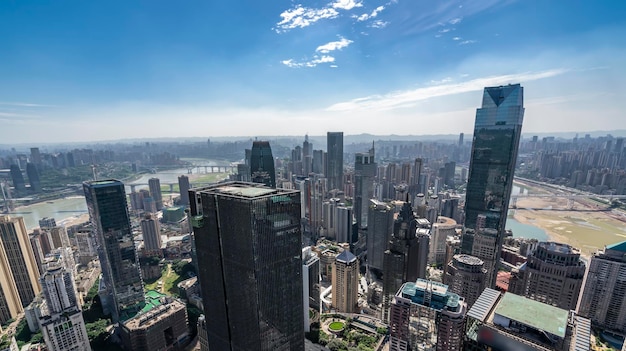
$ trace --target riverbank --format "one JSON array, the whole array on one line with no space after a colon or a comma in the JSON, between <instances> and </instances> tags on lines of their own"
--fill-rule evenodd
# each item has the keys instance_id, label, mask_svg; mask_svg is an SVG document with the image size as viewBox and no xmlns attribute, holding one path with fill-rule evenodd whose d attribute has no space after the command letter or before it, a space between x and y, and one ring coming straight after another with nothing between
<instances>
[{"instance_id":1,"label":"riverbank","mask_svg":"<svg viewBox=\"0 0 626 351\"><path fill-rule=\"evenodd\" d=\"M552 197L534 198L518 198L516 205L517 209L513 210L513 216L518 222L534 226L543 229L552 241L565 243L580 249L583 256L588 258L593 253L607 245L626 240L626 222L618 215L610 211L602 211L602 207L596 207L587 201L574 200L573 205L565 198ZM548 189L525 183L522 183L524 187L528 188L531 194L543 194L552 192Z\"/></svg>"}]
</instances>

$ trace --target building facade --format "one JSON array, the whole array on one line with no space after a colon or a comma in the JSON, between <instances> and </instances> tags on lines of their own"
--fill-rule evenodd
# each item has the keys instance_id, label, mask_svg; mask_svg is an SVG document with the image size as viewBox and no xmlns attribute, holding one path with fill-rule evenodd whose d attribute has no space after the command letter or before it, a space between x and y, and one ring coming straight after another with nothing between
<instances>
[{"instance_id":1,"label":"building facade","mask_svg":"<svg viewBox=\"0 0 626 351\"><path fill-rule=\"evenodd\" d=\"M577 303L585 272L585 264L580 258L580 251L566 244L551 242L541 242L532 255L528 257L527 261L518 268L513 270L508 291L528 298L567 310L576 310Z\"/></svg>"},{"instance_id":2,"label":"building facade","mask_svg":"<svg viewBox=\"0 0 626 351\"><path fill-rule=\"evenodd\" d=\"M180 205L186 207L190 206L189 205L189 194L190 184L189 179L186 175L182 175L178 177L178 181L180 197Z\"/></svg>"},{"instance_id":3,"label":"building facade","mask_svg":"<svg viewBox=\"0 0 626 351\"><path fill-rule=\"evenodd\" d=\"M523 101L523 88L518 84L512 85L484 88L482 107L477 109L470 162L469 175L467 186L465 208L465 228L476 230L477 235L480 229L487 228L496 230L495 245L495 260L485 257L479 256L485 263L489 279L489 286L495 286L495 275L505 232L505 227L520 139L524 112ZM464 234L462 247L463 253L472 254L472 249L474 236ZM483 215L486 220L482 223L478 222L478 215Z\"/></svg>"},{"instance_id":4,"label":"building facade","mask_svg":"<svg viewBox=\"0 0 626 351\"><path fill-rule=\"evenodd\" d=\"M150 178L148 181L149 186L150 196L154 202L156 210L157 211L152 211L154 212L159 211L163 209L163 202L162 195L159 178Z\"/></svg>"},{"instance_id":5,"label":"building facade","mask_svg":"<svg viewBox=\"0 0 626 351\"><path fill-rule=\"evenodd\" d=\"M327 132L327 158L326 177L328 180L328 190L338 189L343 191L343 132Z\"/></svg>"},{"instance_id":6,"label":"building facade","mask_svg":"<svg viewBox=\"0 0 626 351\"><path fill-rule=\"evenodd\" d=\"M376 177L377 167L375 160L374 144L368 153L357 153L355 156L355 164L354 168L355 184L354 211L357 224L359 229L363 229L369 225L368 219L370 203L370 199L374 198L374 178Z\"/></svg>"},{"instance_id":7,"label":"building facade","mask_svg":"<svg viewBox=\"0 0 626 351\"><path fill-rule=\"evenodd\" d=\"M336 257L332 275L332 305L338 312L351 313L358 313L358 297L359 275L359 265L358 258L349 251L345 250Z\"/></svg>"},{"instance_id":8,"label":"building facade","mask_svg":"<svg viewBox=\"0 0 626 351\"><path fill-rule=\"evenodd\" d=\"M83 186L88 210L97 245L97 249L103 276L101 284L105 287L100 297L106 301L102 303L112 305L112 318L114 322L122 321L130 318L142 309L145 304L143 286L140 271L139 261L137 256L128 210L124 186L122 182L115 180L100 180L96 181L85 182Z\"/></svg>"},{"instance_id":9,"label":"building facade","mask_svg":"<svg viewBox=\"0 0 626 351\"><path fill-rule=\"evenodd\" d=\"M269 141L254 141L252 147L250 154L250 178L252 182L263 184L271 188L276 188L276 177L274 161L271 148Z\"/></svg>"},{"instance_id":10,"label":"building facade","mask_svg":"<svg viewBox=\"0 0 626 351\"><path fill-rule=\"evenodd\" d=\"M191 215L196 243L200 281L205 314L211 317L206 319L207 331L210 349L223 350L302 350L304 346L304 328L302 320L303 300L300 212L300 192L270 188L254 183L230 182L204 188L190 189Z\"/></svg>"},{"instance_id":11,"label":"building facade","mask_svg":"<svg viewBox=\"0 0 626 351\"><path fill-rule=\"evenodd\" d=\"M448 284L451 291L465 298L465 301L470 309L485 288L487 283L487 272L484 266L484 262L478 258L470 255L459 254L453 256L453 258L447 267L444 277L444 283Z\"/></svg>"},{"instance_id":12,"label":"building facade","mask_svg":"<svg viewBox=\"0 0 626 351\"><path fill-rule=\"evenodd\" d=\"M141 221L141 228L144 244L144 250L148 253L160 253L162 243L160 231L160 225L158 219L154 219L149 212Z\"/></svg>"},{"instance_id":13,"label":"building facade","mask_svg":"<svg viewBox=\"0 0 626 351\"><path fill-rule=\"evenodd\" d=\"M394 217L394 211L391 205L371 198L369 201L366 244L367 250L367 263L370 269L374 269L382 272L385 252L389 243L390 238L393 233Z\"/></svg>"}]
</instances>

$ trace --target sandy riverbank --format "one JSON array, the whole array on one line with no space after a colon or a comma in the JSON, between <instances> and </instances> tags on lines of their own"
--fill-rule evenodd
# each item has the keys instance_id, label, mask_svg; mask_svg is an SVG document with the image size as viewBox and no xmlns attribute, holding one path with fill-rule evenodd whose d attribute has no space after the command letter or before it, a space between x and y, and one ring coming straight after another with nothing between
<instances>
[{"instance_id":1,"label":"sandy riverbank","mask_svg":"<svg viewBox=\"0 0 626 351\"><path fill-rule=\"evenodd\" d=\"M569 244L580 249L583 256L588 257L593 253L607 245L626 240L626 223L622 217L610 211L596 211L596 208L587 201L575 201L571 210L569 201L564 198L551 197L553 198L518 198L517 203L517 208L514 212L514 218L521 223L535 226L545 230L550 240ZM536 187L525 184L533 193L547 193L546 189Z\"/></svg>"}]
</instances>

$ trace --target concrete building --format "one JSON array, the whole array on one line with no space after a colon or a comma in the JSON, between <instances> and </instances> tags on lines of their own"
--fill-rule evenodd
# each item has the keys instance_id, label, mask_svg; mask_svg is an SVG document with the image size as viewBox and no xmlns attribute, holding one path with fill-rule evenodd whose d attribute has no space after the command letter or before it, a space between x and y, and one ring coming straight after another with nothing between
<instances>
[{"instance_id":1,"label":"concrete building","mask_svg":"<svg viewBox=\"0 0 626 351\"><path fill-rule=\"evenodd\" d=\"M384 257L390 239L393 232L394 216L394 212L393 208L390 204L373 199L369 199L369 204L367 220L367 264L370 269L374 269L382 272L383 269Z\"/></svg>"},{"instance_id":2,"label":"concrete building","mask_svg":"<svg viewBox=\"0 0 626 351\"><path fill-rule=\"evenodd\" d=\"M269 188L261 184L236 182L231 182L190 190L190 212L196 243L200 281L205 313L209 316L206 320L209 346L212 350L240 349L245 350L300 350L304 349L303 302L300 209L300 191Z\"/></svg>"},{"instance_id":3,"label":"concrete building","mask_svg":"<svg viewBox=\"0 0 626 351\"><path fill-rule=\"evenodd\" d=\"M0 324L4 324L11 319L17 317L19 313L23 312L23 307L17 287L15 278L10 267L7 254L4 251L0 245ZM5 217L0 217L1 221Z\"/></svg>"},{"instance_id":4,"label":"concrete building","mask_svg":"<svg viewBox=\"0 0 626 351\"><path fill-rule=\"evenodd\" d=\"M151 254L162 255L161 251L162 243L160 229L160 225L158 219L152 218L152 214L147 213L141 221L141 228L144 244L144 254L153 255Z\"/></svg>"},{"instance_id":5,"label":"concrete building","mask_svg":"<svg viewBox=\"0 0 626 351\"><path fill-rule=\"evenodd\" d=\"M38 224L39 222L39 227L42 229L46 229L55 227L57 226L56 223L55 219L52 217L46 217L39 219Z\"/></svg>"},{"instance_id":6,"label":"concrete building","mask_svg":"<svg viewBox=\"0 0 626 351\"><path fill-rule=\"evenodd\" d=\"M585 264L580 259L580 251L566 244L551 242L541 242L532 255L528 257L528 261L512 271L512 276L509 282L508 291L512 293L567 310L575 310L577 303L585 272Z\"/></svg>"},{"instance_id":7,"label":"concrete building","mask_svg":"<svg viewBox=\"0 0 626 351\"><path fill-rule=\"evenodd\" d=\"M429 257L428 260L429 264L435 264L439 266L443 265L445 261L446 247L446 238L449 236L454 236L457 225L456 221L454 219L442 216L439 216L436 222L432 224L430 232L431 236L430 243Z\"/></svg>"},{"instance_id":8,"label":"concrete building","mask_svg":"<svg viewBox=\"0 0 626 351\"><path fill-rule=\"evenodd\" d=\"M408 282L402 285L394 297L391 307L391 314L389 326L390 334L390 351L421 350L452 351L463 351L464 322L467 306L461 297L449 291L447 285L424 279L419 279L414 282Z\"/></svg>"},{"instance_id":9,"label":"concrete building","mask_svg":"<svg viewBox=\"0 0 626 351\"><path fill-rule=\"evenodd\" d=\"M332 305L338 312L353 313L358 313L358 295L359 273L359 263L357 257L347 250L345 250L337 256L333 267L332 282Z\"/></svg>"},{"instance_id":10,"label":"concrete building","mask_svg":"<svg viewBox=\"0 0 626 351\"><path fill-rule=\"evenodd\" d=\"M477 350L527 350L550 351L584 351L591 350L591 324L588 319L579 316L572 311L568 311L510 293L503 294L487 287L467 314L465 335L466 339L464 350L472 351Z\"/></svg>"},{"instance_id":11,"label":"concrete building","mask_svg":"<svg viewBox=\"0 0 626 351\"><path fill-rule=\"evenodd\" d=\"M5 268L8 275L0 277L0 280L6 280L7 290L13 290L7 286L14 284L17 290L22 307L27 307L41 290L39 282L39 270L25 226L23 217L12 217L4 215L0 217L0 255L6 259L7 266Z\"/></svg>"},{"instance_id":12,"label":"concrete building","mask_svg":"<svg viewBox=\"0 0 626 351\"><path fill-rule=\"evenodd\" d=\"M159 211L163 209L163 202L162 195L159 178L150 178L148 181L149 186L150 196L154 202L157 211L152 211L154 212Z\"/></svg>"},{"instance_id":13,"label":"concrete building","mask_svg":"<svg viewBox=\"0 0 626 351\"><path fill-rule=\"evenodd\" d=\"M594 326L619 333L626 333L626 308L622 308L626 305L626 241L607 246L602 250L592 255L584 277L583 286L577 306L577 313L591 320Z\"/></svg>"},{"instance_id":14,"label":"concrete building","mask_svg":"<svg viewBox=\"0 0 626 351\"><path fill-rule=\"evenodd\" d=\"M93 230L96 238L98 254L101 266L102 275L100 296L104 307L110 306L112 319L115 323L129 319L140 311L145 305L143 286L128 210L124 184L116 180L97 180L83 183L83 188Z\"/></svg>"},{"instance_id":15,"label":"concrete building","mask_svg":"<svg viewBox=\"0 0 626 351\"><path fill-rule=\"evenodd\" d=\"M487 283L487 272L484 266L484 262L478 258L470 255L459 254L453 256L452 261L448 264L444 278L444 283L448 284L451 291L465 298L468 307L471 308L482 292L485 288Z\"/></svg>"},{"instance_id":16,"label":"concrete building","mask_svg":"<svg viewBox=\"0 0 626 351\"><path fill-rule=\"evenodd\" d=\"M185 207L189 207L189 194L190 184L189 179L186 175L182 175L178 177L178 181L180 197L180 205Z\"/></svg>"},{"instance_id":17,"label":"concrete building","mask_svg":"<svg viewBox=\"0 0 626 351\"><path fill-rule=\"evenodd\" d=\"M68 351L91 351L90 344L80 306L74 286L74 277L71 270L66 269L68 257L60 257L47 263L46 271L40 278L46 303L39 319L39 323L45 343L49 350Z\"/></svg>"},{"instance_id":18,"label":"concrete building","mask_svg":"<svg viewBox=\"0 0 626 351\"><path fill-rule=\"evenodd\" d=\"M121 338L126 350L141 351L170 350L177 349L182 341L188 334L187 314L185 304L175 299L170 298L153 291L148 291L146 294L147 303L145 308L137 315L123 323L121 330Z\"/></svg>"},{"instance_id":19,"label":"concrete building","mask_svg":"<svg viewBox=\"0 0 626 351\"><path fill-rule=\"evenodd\" d=\"M207 331L206 319L204 315L203 314L199 316L197 323L198 343L200 346L200 351L209 351L209 347Z\"/></svg>"},{"instance_id":20,"label":"concrete building","mask_svg":"<svg viewBox=\"0 0 626 351\"><path fill-rule=\"evenodd\" d=\"M310 328L309 309L314 309L317 313L321 313L320 286L320 259L310 246L302 249L302 260L303 264L302 268L303 292L303 302L304 324L305 332L309 332Z\"/></svg>"},{"instance_id":21,"label":"concrete building","mask_svg":"<svg viewBox=\"0 0 626 351\"><path fill-rule=\"evenodd\" d=\"M495 256L493 260L478 255L485 263L489 279L489 286L495 286L495 280L502 243L505 235L506 221L521 133L524 112L523 101L523 88L519 84L494 87L485 87L483 95L482 108L477 109L475 122L465 205L465 228L476 230L476 234L481 234L478 230L484 228L495 230L494 245ZM462 253L476 256L473 252L474 235L465 231L462 240ZM478 226L478 215L486 216L482 227Z\"/></svg>"},{"instance_id":22,"label":"concrete building","mask_svg":"<svg viewBox=\"0 0 626 351\"><path fill-rule=\"evenodd\" d=\"M68 234L66 228L63 226L56 226L46 229L49 231L52 242L52 249L59 248L64 248L72 246L70 242Z\"/></svg>"}]
</instances>

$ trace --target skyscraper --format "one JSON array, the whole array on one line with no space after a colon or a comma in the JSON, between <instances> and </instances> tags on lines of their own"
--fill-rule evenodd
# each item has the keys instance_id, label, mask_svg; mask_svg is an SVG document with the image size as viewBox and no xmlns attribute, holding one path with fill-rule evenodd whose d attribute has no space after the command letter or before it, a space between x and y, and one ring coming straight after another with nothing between
<instances>
[{"instance_id":1,"label":"skyscraper","mask_svg":"<svg viewBox=\"0 0 626 351\"><path fill-rule=\"evenodd\" d=\"M302 268L303 274L303 307L305 332L310 332L310 318L309 309L313 308L317 313L321 313L320 286L320 260L317 254L309 247L302 248L302 256L303 264Z\"/></svg>"},{"instance_id":2,"label":"skyscraper","mask_svg":"<svg viewBox=\"0 0 626 351\"><path fill-rule=\"evenodd\" d=\"M580 258L580 251L566 244L551 242L541 242L525 263L518 268L513 270L513 275L510 281L508 291L522 296L567 310L575 310L585 272L585 264Z\"/></svg>"},{"instance_id":3,"label":"skyscraper","mask_svg":"<svg viewBox=\"0 0 626 351\"><path fill-rule=\"evenodd\" d=\"M99 180L82 183L91 222L97 242L97 249L103 276L103 282L106 287L105 296L101 296L103 303L110 306L114 323L132 318L145 304L142 282L140 274L140 269L133 238L131 225L129 217L124 184L116 180Z\"/></svg>"},{"instance_id":4,"label":"skyscraper","mask_svg":"<svg viewBox=\"0 0 626 351\"><path fill-rule=\"evenodd\" d=\"M496 232L493 250L495 258L477 256L484 260L488 275L489 286L494 286L495 280L504 234L509 202L512 186L522 126L524 112L523 103L523 88L519 84L484 88L482 107L477 109L470 163L469 176L467 187L465 207L465 228L475 230L475 234L463 235L463 241L462 248L464 253L471 254L477 250L472 250L474 237L481 236L483 229L492 229ZM485 218L484 227L479 228L477 218L482 214Z\"/></svg>"},{"instance_id":5,"label":"skyscraper","mask_svg":"<svg viewBox=\"0 0 626 351\"><path fill-rule=\"evenodd\" d=\"M377 167L375 160L374 149L373 143L372 146L368 153L357 153L355 156L355 184L354 209L356 221L359 229L367 228L368 222L368 216L369 200L374 197L374 178L376 177Z\"/></svg>"},{"instance_id":6,"label":"skyscraper","mask_svg":"<svg viewBox=\"0 0 626 351\"><path fill-rule=\"evenodd\" d=\"M270 141L254 141L252 147L250 154L250 169L252 182L264 184L269 187L276 188L276 180L274 160L269 142Z\"/></svg>"},{"instance_id":7,"label":"skyscraper","mask_svg":"<svg viewBox=\"0 0 626 351\"><path fill-rule=\"evenodd\" d=\"M189 192L190 186L189 179L186 175L182 175L178 177L179 190L180 196L180 205L187 207L189 206Z\"/></svg>"},{"instance_id":8,"label":"skyscraper","mask_svg":"<svg viewBox=\"0 0 626 351\"><path fill-rule=\"evenodd\" d=\"M300 217L300 192L269 188L259 184L236 182L231 182L190 190L191 215L196 243L199 270L198 275L201 286L204 310L207 316L206 323L210 350L304 350L302 261Z\"/></svg>"},{"instance_id":9,"label":"skyscraper","mask_svg":"<svg viewBox=\"0 0 626 351\"><path fill-rule=\"evenodd\" d=\"M19 194L24 194L26 188L25 187L25 181L22 172L20 168L17 164L13 164L11 165L10 166L10 171L11 177L15 191Z\"/></svg>"},{"instance_id":10,"label":"skyscraper","mask_svg":"<svg viewBox=\"0 0 626 351\"><path fill-rule=\"evenodd\" d=\"M328 179L328 190L336 189L343 190L343 132L327 132L327 172L326 176Z\"/></svg>"},{"instance_id":11,"label":"skyscraper","mask_svg":"<svg viewBox=\"0 0 626 351\"><path fill-rule=\"evenodd\" d=\"M149 212L141 221L141 228L143 237L144 245L144 249L148 252L156 252L158 253L161 249L161 245L160 226L158 220L159 219L155 220Z\"/></svg>"},{"instance_id":12,"label":"skyscraper","mask_svg":"<svg viewBox=\"0 0 626 351\"><path fill-rule=\"evenodd\" d=\"M162 195L159 178L150 178L148 182L149 184L150 197L152 198L154 202L156 207L156 211L159 211L163 209L163 204Z\"/></svg>"},{"instance_id":13,"label":"skyscraper","mask_svg":"<svg viewBox=\"0 0 626 351\"><path fill-rule=\"evenodd\" d=\"M36 192L41 192L41 184L39 175L39 171L38 171L36 166L32 163L27 163L26 170L27 175L29 180L30 186L31 191Z\"/></svg>"},{"instance_id":14,"label":"skyscraper","mask_svg":"<svg viewBox=\"0 0 626 351\"><path fill-rule=\"evenodd\" d=\"M626 333L626 287L626 263L624 259L626 255L626 241L607 246L603 250L596 253L591 257L585 276L577 308L577 313L591 320L594 326L621 333Z\"/></svg>"},{"instance_id":15,"label":"skyscraper","mask_svg":"<svg viewBox=\"0 0 626 351\"><path fill-rule=\"evenodd\" d=\"M312 172L313 162L313 147L312 143L308 141L308 135L305 135L305 141L303 142L302 151L302 155L303 173L306 177L307 176Z\"/></svg>"},{"instance_id":16,"label":"skyscraper","mask_svg":"<svg viewBox=\"0 0 626 351\"><path fill-rule=\"evenodd\" d=\"M21 217L0 216L0 246L1 256L5 256L13 279L23 307L28 306L41 289L38 279L39 277L39 271L25 226L23 218ZM12 279L9 277L2 277L2 279Z\"/></svg>"},{"instance_id":17,"label":"skyscraper","mask_svg":"<svg viewBox=\"0 0 626 351\"><path fill-rule=\"evenodd\" d=\"M333 267L332 278L332 305L337 311L347 313L354 313L358 312L358 297L359 275L359 265L358 258L349 251L345 250L337 256Z\"/></svg>"},{"instance_id":18,"label":"skyscraper","mask_svg":"<svg viewBox=\"0 0 626 351\"><path fill-rule=\"evenodd\" d=\"M394 210L390 204L373 199L369 200L367 234L366 242L367 252L367 263L370 269L375 269L382 273L385 252L389 243L393 231L394 221Z\"/></svg>"},{"instance_id":19,"label":"skyscraper","mask_svg":"<svg viewBox=\"0 0 626 351\"><path fill-rule=\"evenodd\" d=\"M444 283L448 284L451 291L465 298L467 305L471 308L478 298L486 286L487 271L484 267L484 262L478 258L470 255L459 254L453 256L453 258L446 268L446 273L444 276Z\"/></svg>"},{"instance_id":20,"label":"skyscraper","mask_svg":"<svg viewBox=\"0 0 626 351\"><path fill-rule=\"evenodd\" d=\"M47 313L41 316L39 322L41 326L43 337L48 349L53 350L67 351L71 350L82 351L87 351L91 350L88 336L80 307L77 298L74 286L74 278L70 270L66 268L62 261L64 257L48 263L44 273L40 278L46 302L47 309Z\"/></svg>"}]
</instances>

